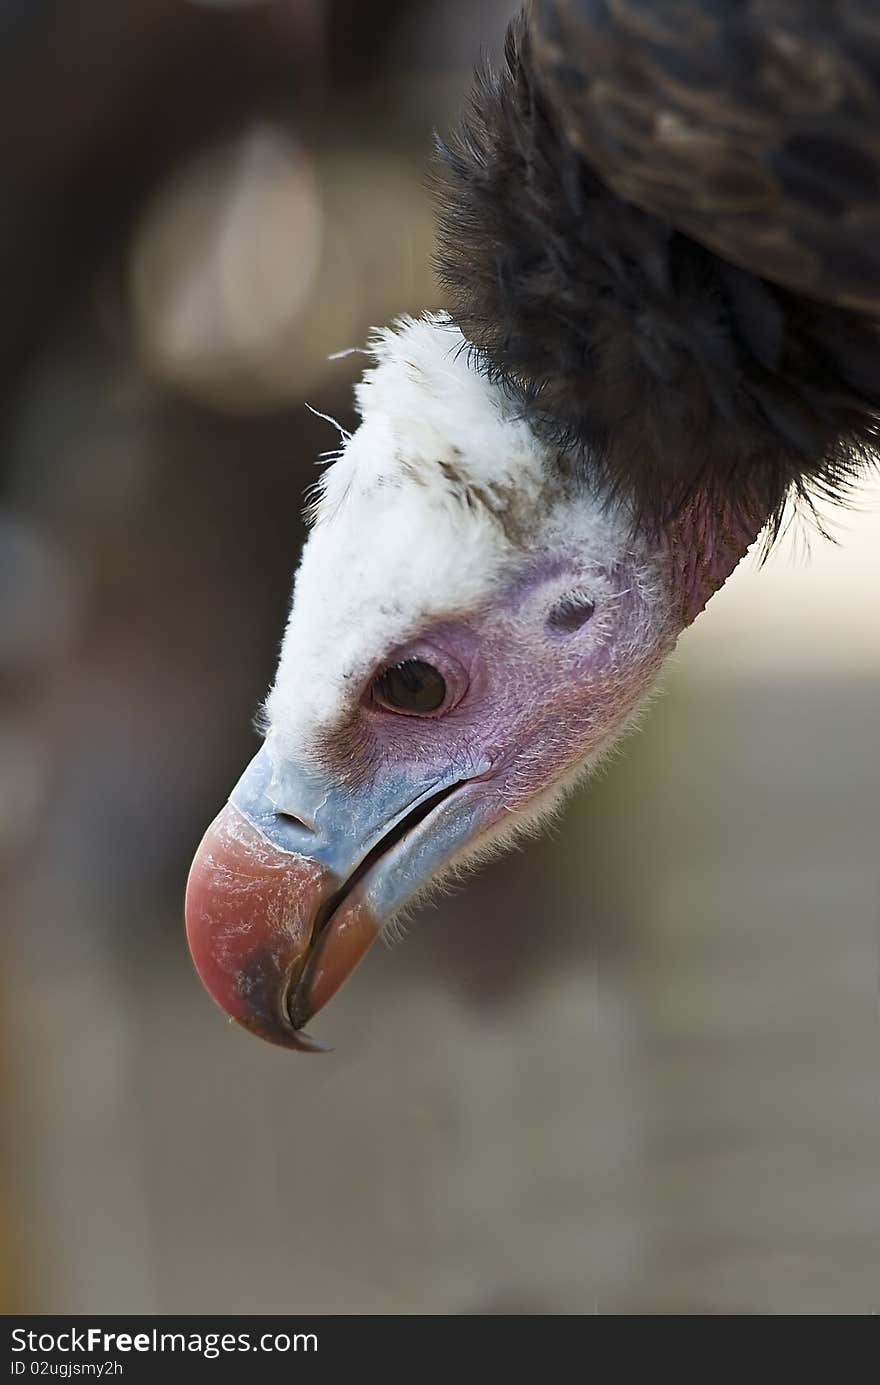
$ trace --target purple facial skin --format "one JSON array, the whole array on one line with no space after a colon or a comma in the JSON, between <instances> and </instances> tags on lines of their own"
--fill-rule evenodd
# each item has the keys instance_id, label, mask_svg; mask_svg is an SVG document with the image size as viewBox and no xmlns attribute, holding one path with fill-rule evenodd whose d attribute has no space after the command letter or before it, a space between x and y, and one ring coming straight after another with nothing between
<instances>
[{"instance_id":1,"label":"purple facial skin","mask_svg":"<svg viewBox=\"0 0 880 1385\"><path fill-rule=\"evenodd\" d=\"M228 1014L263 1038L299 1050L319 1047L302 1028L336 991L391 919L442 873L509 836L547 810L564 785L613 741L645 694L680 628L656 587L645 587L644 569L621 563L611 571L584 572L582 562L540 559L481 614L432 624L409 643L381 653L383 665L416 657L440 671L448 689L442 706L427 715L399 715L377 704L369 678L355 707L322 739L319 770L277 753L270 736L207 833L193 864L187 893L187 928L194 961L207 989Z\"/></svg>"}]
</instances>

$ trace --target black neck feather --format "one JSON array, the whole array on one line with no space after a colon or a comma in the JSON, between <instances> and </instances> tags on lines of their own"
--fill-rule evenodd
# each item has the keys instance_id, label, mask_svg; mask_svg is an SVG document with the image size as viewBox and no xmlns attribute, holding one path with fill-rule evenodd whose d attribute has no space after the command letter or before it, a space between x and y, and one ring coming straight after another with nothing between
<instances>
[{"instance_id":1,"label":"black neck feather","mask_svg":"<svg viewBox=\"0 0 880 1385\"><path fill-rule=\"evenodd\" d=\"M539 83L525 17L510 28L501 72L480 71L460 129L440 150L439 269L453 315L485 367L517 396L534 426L609 490L633 503L641 524L660 530L698 493L721 509L778 520L787 498L844 497L880 436L880 339L875 322L849 309L817 301L736 267L658 218L623 201L598 178L565 136Z\"/></svg>"}]
</instances>

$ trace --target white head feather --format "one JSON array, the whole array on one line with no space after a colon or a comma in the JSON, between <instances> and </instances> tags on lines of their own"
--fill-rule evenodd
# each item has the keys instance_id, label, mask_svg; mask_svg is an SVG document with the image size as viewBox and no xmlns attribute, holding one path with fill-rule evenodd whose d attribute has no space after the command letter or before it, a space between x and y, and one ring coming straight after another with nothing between
<instances>
[{"instance_id":1,"label":"white head feather","mask_svg":"<svg viewBox=\"0 0 880 1385\"><path fill-rule=\"evenodd\" d=\"M623 551L634 564L641 588L659 608L656 614L662 624L666 605L659 558L630 538L628 517L585 489L561 485L557 454L537 437L506 393L475 365L468 343L446 314L405 319L375 335L371 343L373 362L355 391L362 422L325 473L310 511L314 528L303 551L275 685L266 704L266 720L282 754L286 745L302 759L324 730L361 696L364 682L391 652L428 623L479 610L523 564L524 556L569 553L596 573L618 561Z\"/></svg>"}]
</instances>

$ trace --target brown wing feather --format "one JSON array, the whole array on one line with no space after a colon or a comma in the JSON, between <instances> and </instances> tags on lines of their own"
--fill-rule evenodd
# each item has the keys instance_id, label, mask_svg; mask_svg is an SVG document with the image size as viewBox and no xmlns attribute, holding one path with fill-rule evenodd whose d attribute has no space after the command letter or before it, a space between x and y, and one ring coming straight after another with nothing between
<instances>
[{"instance_id":1,"label":"brown wing feather","mask_svg":"<svg viewBox=\"0 0 880 1385\"><path fill-rule=\"evenodd\" d=\"M535 0L532 27L536 72L569 138L603 180L627 201L654 213L736 265L814 297L874 313L880 311L880 7L875 0Z\"/></svg>"},{"instance_id":2,"label":"brown wing feather","mask_svg":"<svg viewBox=\"0 0 880 1385\"><path fill-rule=\"evenodd\" d=\"M732 12L731 0L659 0L651 6L631 0L571 0L537 7L546 62L538 68L528 23L523 18L510 29L503 69L479 74L456 136L441 147L438 265L453 314L482 361L520 402L524 413L591 477L633 500L641 522L657 529L698 493L718 512L777 512L791 494L844 497L880 438L880 269L867 273L868 240L860 263L836 252L829 219L827 253L805 261L779 253L785 272L767 262L766 243L788 244L787 199L769 179L765 212L744 211L744 191L732 211L734 181L708 205L702 190L709 174L692 159L678 181L655 179L672 211L662 217L611 190L600 158L573 143L578 131L590 133L595 106L589 72L606 70L625 16L634 49L625 59L635 66L648 22L652 55L664 35L666 73L677 60L680 89L687 73L709 102L711 83L696 81L715 49L702 46L712 13ZM569 84L566 125L545 90L549 36L554 34L557 69ZM673 13L693 15L694 43L679 45L658 26ZM755 251L749 217L764 229L763 275L732 263ZM639 168L650 165L649 116L641 136L629 144ZM804 166L830 198L836 185L818 160ZM669 216L697 218L706 234L700 239L671 225ZM719 254L702 241L735 240L744 255ZM809 278L811 293L789 287L798 269ZM748 124L749 104L743 95L735 109L740 126ZM830 146L838 127L833 114L824 135ZM767 123L766 110L756 99L754 121ZM791 213L803 245L806 223ZM720 76L713 99L724 109ZM859 290L859 311L844 303ZM874 130L864 129L861 148L870 143ZM864 310L876 297L878 313Z\"/></svg>"}]
</instances>

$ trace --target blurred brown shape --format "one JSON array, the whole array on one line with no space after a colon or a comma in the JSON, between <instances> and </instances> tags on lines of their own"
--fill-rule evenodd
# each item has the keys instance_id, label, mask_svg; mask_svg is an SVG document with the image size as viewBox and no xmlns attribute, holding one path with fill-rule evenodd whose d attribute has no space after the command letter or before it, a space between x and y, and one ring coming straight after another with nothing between
<instances>
[{"instance_id":1,"label":"blurred brown shape","mask_svg":"<svg viewBox=\"0 0 880 1385\"><path fill-rule=\"evenodd\" d=\"M145 217L132 250L130 281L137 350L147 367L168 384L222 408L246 411L297 400L324 378L331 354L362 342L369 327L395 310L429 295L430 212L417 177L401 160L355 149L318 151L313 159L294 136L279 126L259 125L188 163L158 194Z\"/></svg>"}]
</instances>

